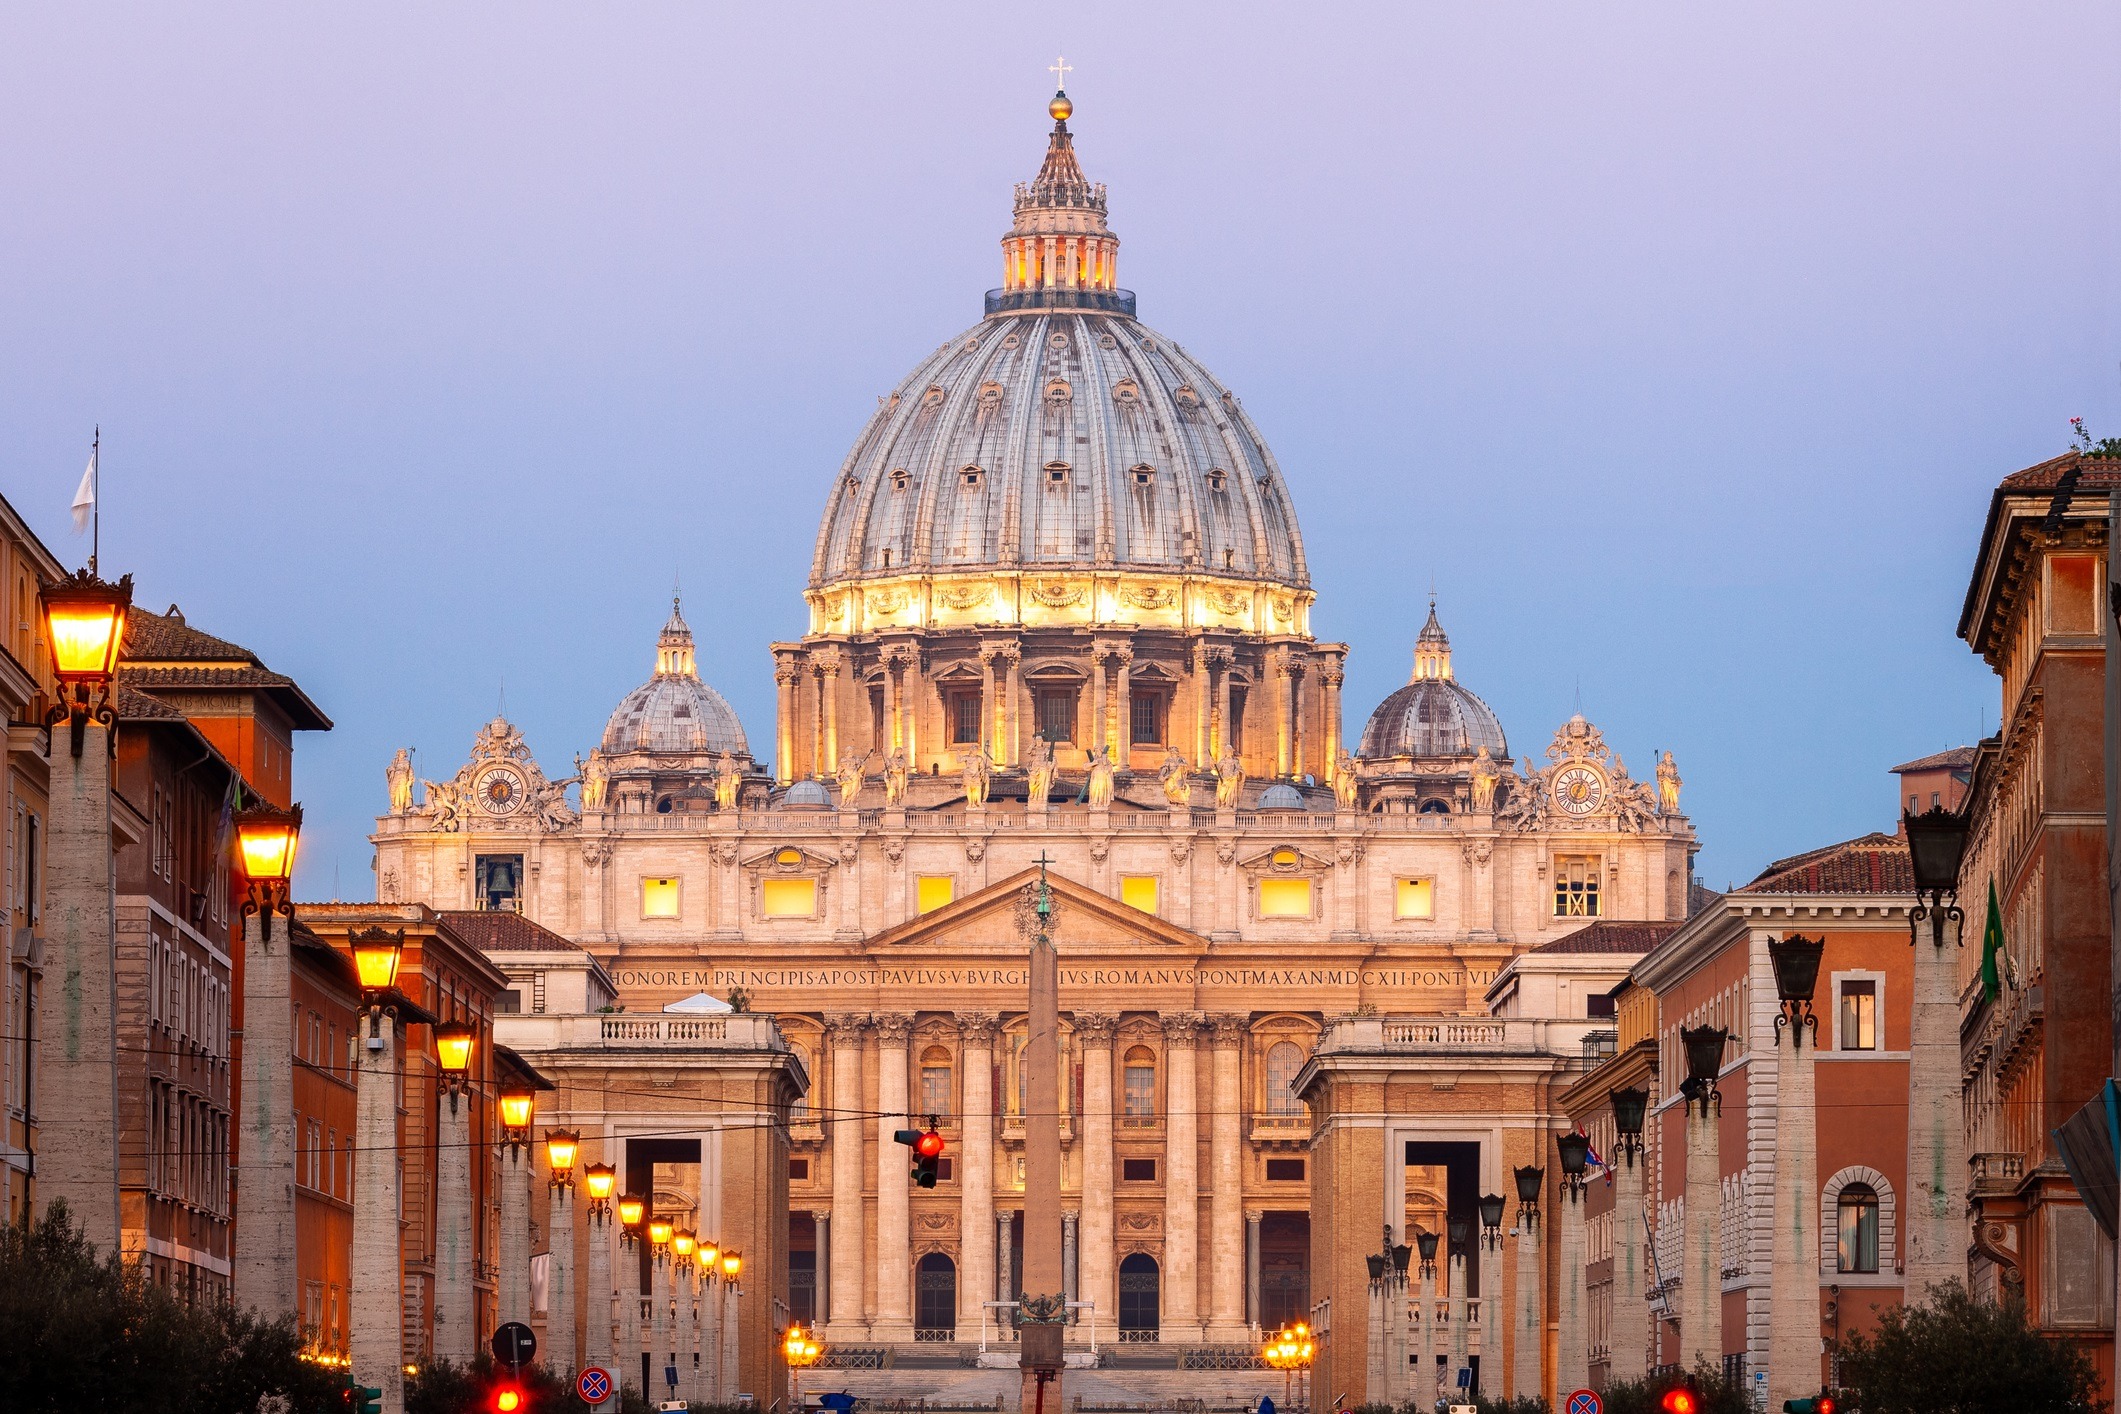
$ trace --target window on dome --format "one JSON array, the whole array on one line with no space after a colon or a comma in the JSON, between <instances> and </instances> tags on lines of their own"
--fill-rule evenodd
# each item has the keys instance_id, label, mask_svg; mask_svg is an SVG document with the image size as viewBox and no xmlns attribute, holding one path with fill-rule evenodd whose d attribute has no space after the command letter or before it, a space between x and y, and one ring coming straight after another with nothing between
<instances>
[{"instance_id":1,"label":"window on dome","mask_svg":"<svg viewBox=\"0 0 2121 1414\"><path fill-rule=\"evenodd\" d=\"M1244 729L1247 688L1232 686L1229 693L1230 707L1229 720L1224 726L1228 749L1240 754L1244 748Z\"/></svg>"},{"instance_id":2,"label":"window on dome","mask_svg":"<svg viewBox=\"0 0 2121 1414\"><path fill-rule=\"evenodd\" d=\"M896 469L889 474L893 492L902 492L906 490L910 482L910 474L903 469Z\"/></svg>"},{"instance_id":3,"label":"window on dome","mask_svg":"<svg viewBox=\"0 0 2121 1414\"><path fill-rule=\"evenodd\" d=\"M886 547L880 550L880 567L888 569L892 566L893 552L891 548Z\"/></svg>"},{"instance_id":4,"label":"window on dome","mask_svg":"<svg viewBox=\"0 0 2121 1414\"><path fill-rule=\"evenodd\" d=\"M1139 487L1146 487L1153 486L1155 479L1155 472L1153 468L1147 465L1138 465L1131 469L1134 484Z\"/></svg>"},{"instance_id":5,"label":"window on dome","mask_svg":"<svg viewBox=\"0 0 2121 1414\"><path fill-rule=\"evenodd\" d=\"M1049 485L1064 486L1068 483L1069 465L1063 462L1052 462L1047 464L1045 468Z\"/></svg>"},{"instance_id":6,"label":"window on dome","mask_svg":"<svg viewBox=\"0 0 2121 1414\"><path fill-rule=\"evenodd\" d=\"M1227 485L1227 474L1222 468L1211 468L1206 474L1206 479L1210 490L1216 492L1223 492Z\"/></svg>"},{"instance_id":7,"label":"window on dome","mask_svg":"<svg viewBox=\"0 0 2121 1414\"><path fill-rule=\"evenodd\" d=\"M983 474L982 469L976 466L966 466L961 473L963 484L968 487L976 488L982 484Z\"/></svg>"}]
</instances>

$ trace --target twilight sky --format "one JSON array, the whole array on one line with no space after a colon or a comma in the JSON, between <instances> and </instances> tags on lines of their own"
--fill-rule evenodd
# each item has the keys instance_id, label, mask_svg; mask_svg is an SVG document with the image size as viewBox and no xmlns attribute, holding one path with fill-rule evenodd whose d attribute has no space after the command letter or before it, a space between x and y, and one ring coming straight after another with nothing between
<instances>
[{"instance_id":1,"label":"twilight sky","mask_svg":"<svg viewBox=\"0 0 2121 1414\"><path fill-rule=\"evenodd\" d=\"M393 747L417 746L422 775L452 773L502 696L551 775L593 745L614 702L649 672L673 577L681 577L703 667L770 759L773 692L767 642L801 633L801 592L826 486L875 401L935 345L977 322L1016 182L1036 173L1055 53L1067 54L1082 165L1104 183L1144 322L1182 342L1243 398L1284 465L1312 558L1318 635L1351 642L1347 731L1405 676L1432 580L1463 680L1499 710L1515 751L1537 754L1578 702L1638 773L1674 749L1714 887L1786 854L1891 824L1890 765L1995 729L1996 684L1953 634L1989 489L2002 475L2063 450L2072 414L2121 432L2121 119L2112 71L2121 14L2112 4L1450 5L693 5L48 6L0 3L0 489L70 564L86 557L65 513L97 422L105 429L104 567L299 679L338 724L297 744L298 793L309 811L298 896L371 897L369 830Z\"/></svg>"}]
</instances>

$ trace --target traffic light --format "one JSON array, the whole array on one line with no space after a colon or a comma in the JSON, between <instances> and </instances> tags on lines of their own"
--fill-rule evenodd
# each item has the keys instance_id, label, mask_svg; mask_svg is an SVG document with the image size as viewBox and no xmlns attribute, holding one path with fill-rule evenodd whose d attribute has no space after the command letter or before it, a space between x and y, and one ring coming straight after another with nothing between
<instances>
[{"instance_id":1,"label":"traffic light","mask_svg":"<svg viewBox=\"0 0 2121 1414\"><path fill-rule=\"evenodd\" d=\"M527 1414L528 1402L527 1395L519 1383L512 1379L503 1379L496 1384L491 1392L488 1404L490 1414Z\"/></svg>"},{"instance_id":2,"label":"traffic light","mask_svg":"<svg viewBox=\"0 0 2121 1414\"><path fill-rule=\"evenodd\" d=\"M938 1174L938 1159L947 1145L935 1127L935 1120L931 1116L926 1132L904 1129L895 1131L894 1140L915 1150L914 1162L910 1172L911 1181L920 1188L932 1188L936 1186Z\"/></svg>"},{"instance_id":3,"label":"traffic light","mask_svg":"<svg viewBox=\"0 0 2121 1414\"><path fill-rule=\"evenodd\" d=\"M1700 1414L1701 1407L1699 1397L1691 1388L1685 1385L1678 1385L1667 1391L1662 1398L1660 1407L1664 1414Z\"/></svg>"},{"instance_id":4,"label":"traffic light","mask_svg":"<svg viewBox=\"0 0 2121 1414\"><path fill-rule=\"evenodd\" d=\"M1815 1397L1786 1400L1783 1405L1784 1414L1836 1414L1839 1407L1834 1397L1829 1394L1823 1393Z\"/></svg>"},{"instance_id":5,"label":"traffic light","mask_svg":"<svg viewBox=\"0 0 2121 1414\"><path fill-rule=\"evenodd\" d=\"M382 1390L377 1387L369 1387L351 1383L344 1394L344 1401L351 1414L381 1414L381 1402Z\"/></svg>"}]
</instances>

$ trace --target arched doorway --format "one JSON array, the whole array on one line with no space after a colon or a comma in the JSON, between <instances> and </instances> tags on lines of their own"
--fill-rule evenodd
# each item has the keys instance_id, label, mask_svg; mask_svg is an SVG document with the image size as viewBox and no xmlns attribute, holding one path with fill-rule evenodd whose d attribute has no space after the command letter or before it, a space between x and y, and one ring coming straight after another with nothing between
<instances>
[{"instance_id":1,"label":"arched doorway","mask_svg":"<svg viewBox=\"0 0 2121 1414\"><path fill-rule=\"evenodd\" d=\"M956 1285L955 1264L949 1256L939 1252L931 1252L920 1259L916 1269L915 1292L915 1340L920 1341L949 1342L955 1339Z\"/></svg>"},{"instance_id":2,"label":"arched doorway","mask_svg":"<svg viewBox=\"0 0 2121 1414\"><path fill-rule=\"evenodd\" d=\"M1160 1322L1160 1277L1158 1265L1152 1256L1139 1252L1128 1255L1120 1264L1118 1275L1118 1319L1119 1339L1124 1342L1148 1342L1157 1340Z\"/></svg>"}]
</instances>

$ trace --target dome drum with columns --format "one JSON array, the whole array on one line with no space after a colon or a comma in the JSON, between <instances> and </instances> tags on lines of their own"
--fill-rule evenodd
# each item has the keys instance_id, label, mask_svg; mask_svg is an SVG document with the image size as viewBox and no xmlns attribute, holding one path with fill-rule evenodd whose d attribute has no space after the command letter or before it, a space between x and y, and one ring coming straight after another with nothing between
<instances>
[{"instance_id":1,"label":"dome drum with columns","mask_svg":"<svg viewBox=\"0 0 2121 1414\"><path fill-rule=\"evenodd\" d=\"M654 674L623 697L573 781L544 779L515 728L498 721L480 733L471 763L417 804L409 760L394 764L375 840L378 897L444 909L515 909L595 960L628 1016L597 1023L616 1047L658 1033L660 1009L706 992L772 1015L814 1082L790 1122L789 1260L812 1281L773 1292L842 1347L972 1341L1010 1286L1022 1222L1024 951L1014 920L1025 883L1046 870L1055 893L1066 1072L1063 1198L1069 1290L1137 1340L1234 1346L1313 1310L1311 1213L1372 1223L1377 1206L1324 1208L1318 1130L1291 1084L1333 1017L1478 1018L1480 1025L1403 1027L1423 1103L1459 1107L1450 1132L1492 1158L1503 1130L1548 1144L1555 1113L1531 1087L1493 1104L1469 1100L1484 1072L1575 1074L1588 1013L1555 1023L1559 1051L1474 1052L1448 1035L1498 1034L1486 991L1512 959L1599 920L1684 918L1694 837L1668 757L1641 783L1582 717L1563 724L1539 759L1512 753L1497 714L1460 681L1434 604L1415 641L1415 672L1345 741L1341 692L1348 647L1314 639L1306 551L1282 470L1238 400L1183 349L1121 307L1104 191L1083 179L1059 103L1043 169L1019 195L1003 249L1006 304L926 358L879 407L826 488L800 639L770 646L778 691L772 745L757 756L729 704L699 677L693 634L675 607L657 640ZM908 1192L904 1157L875 1128L821 1120L833 1113L938 1114L958 1169L941 1189ZM510 971L532 1011L543 983Z\"/></svg>"}]
</instances>

